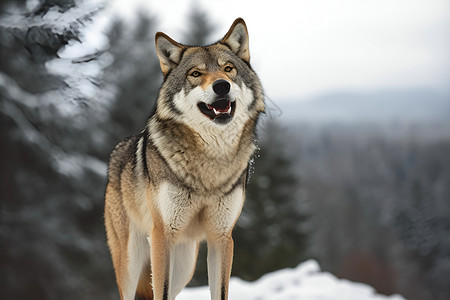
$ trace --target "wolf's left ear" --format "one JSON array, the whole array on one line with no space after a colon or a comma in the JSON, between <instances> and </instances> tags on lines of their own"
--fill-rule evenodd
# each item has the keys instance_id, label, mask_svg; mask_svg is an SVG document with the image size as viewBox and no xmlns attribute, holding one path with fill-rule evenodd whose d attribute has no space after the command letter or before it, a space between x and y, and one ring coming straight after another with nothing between
<instances>
[{"instance_id":1,"label":"wolf's left ear","mask_svg":"<svg viewBox=\"0 0 450 300\"><path fill-rule=\"evenodd\" d=\"M232 51L239 57L248 62L250 61L249 44L249 40L247 28L245 23L242 18L237 18L233 23L231 27L221 42L222 42L229 46Z\"/></svg>"},{"instance_id":2,"label":"wolf's left ear","mask_svg":"<svg viewBox=\"0 0 450 300\"><path fill-rule=\"evenodd\" d=\"M155 36L156 51L160 62L161 69L164 75L164 76L172 69L176 67L179 63L181 59L182 54L186 48L186 47L178 43L165 34L161 32L157 32Z\"/></svg>"}]
</instances>

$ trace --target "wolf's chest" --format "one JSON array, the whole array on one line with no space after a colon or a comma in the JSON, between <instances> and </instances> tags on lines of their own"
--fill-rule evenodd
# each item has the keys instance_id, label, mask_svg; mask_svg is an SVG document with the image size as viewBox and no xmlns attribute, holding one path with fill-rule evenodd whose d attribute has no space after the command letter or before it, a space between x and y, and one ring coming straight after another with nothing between
<instances>
[{"instance_id":1,"label":"wolf's chest","mask_svg":"<svg viewBox=\"0 0 450 300\"><path fill-rule=\"evenodd\" d=\"M160 213L164 223L168 225L170 229L173 233L189 239L202 240L208 233L208 224L213 220L216 227L230 228L234 223L239 215L243 205L244 199L244 194L243 189L235 189L230 194L218 196L216 195L206 195L189 192L185 189L165 181L159 188L155 199ZM219 230L220 228L214 229Z\"/></svg>"},{"instance_id":2,"label":"wolf's chest","mask_svg":"<svg viewBox=\"0 0 450 300\"><path fill-rule=\"evenodd\" d=\"M153 140L156 147L163 158L169 171L181 182L187 187L192 190L198 192L217 194L223 194L228 192L241 177L243 173L247 168L249 160L255 148L253 141L250 136L243 138L241 133L233 133L232 131L219 134L184 134L186 135L154 134Z\"/></svg>"}]
</instances>

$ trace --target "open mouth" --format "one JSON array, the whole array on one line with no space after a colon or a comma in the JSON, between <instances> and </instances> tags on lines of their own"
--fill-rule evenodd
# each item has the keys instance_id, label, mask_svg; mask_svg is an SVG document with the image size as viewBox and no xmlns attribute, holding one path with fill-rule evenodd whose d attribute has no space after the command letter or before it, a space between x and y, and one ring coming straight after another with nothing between
<instances>
[{"instance_id":1,"label":"open mouth","mask_svg":"<svg viewBox=\"0 0 450 300\"><path fill-rule=\"evenodd\" d=\"M203 102L199 102L198 106L201 112L212 120L220 124L224 124L230 121L234 114L236 104L235 101L230 101L226 99L220 99L211 104L207 104Z\"/></svg>"}]
</instances>

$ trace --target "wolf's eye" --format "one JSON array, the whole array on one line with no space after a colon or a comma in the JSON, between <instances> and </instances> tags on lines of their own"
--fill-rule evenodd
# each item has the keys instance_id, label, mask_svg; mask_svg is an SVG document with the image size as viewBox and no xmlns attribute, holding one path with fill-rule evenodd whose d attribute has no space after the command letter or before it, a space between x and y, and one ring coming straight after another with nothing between
<instances>
[{"instance_id":1,"label":"wolf's eye","mask_svg":"<svg viewBox=\"0 0 450 300\"><path fill-rule=\"evenodd\" d=\"M234 67L229 66L226 66L224 69L225 72L231 72L233 68Z\"/></svg>"},{"instance_id":2,"label":"wolf's eye","mask_svg":"<svg viewBox=\"0 0 450 300\"><path fill-rule=\"evenodd\" d=\"M199 71L193 71L190 75L193 77L198 77L202 75Z\"/></svg>"}]
</instances>

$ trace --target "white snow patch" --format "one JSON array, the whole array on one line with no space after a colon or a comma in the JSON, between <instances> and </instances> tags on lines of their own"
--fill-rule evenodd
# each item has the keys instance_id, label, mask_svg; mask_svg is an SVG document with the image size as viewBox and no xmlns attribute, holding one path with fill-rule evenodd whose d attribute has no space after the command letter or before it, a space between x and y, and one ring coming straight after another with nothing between
<instances>
[{"instance_id":1,"label":"white snow patch","mask_svg":"<svg viewBox=\"0 0 450 300\"><path fill-rule=\"evenodd\" d=\"M399 295L394 295L388 296L377 294L373 287L365 284L353 282L345 279L340 279L329 273L321 271L318 263L314 260L309 260L292 269L285 269L270 273L265 275L255 282L246 282L233 276L230 281L229 294L230 300L297 300L407 300ZM209 287L185 288L176 299L179 300L205 300L210 299Z\"/></svg>"}]
</instances>

